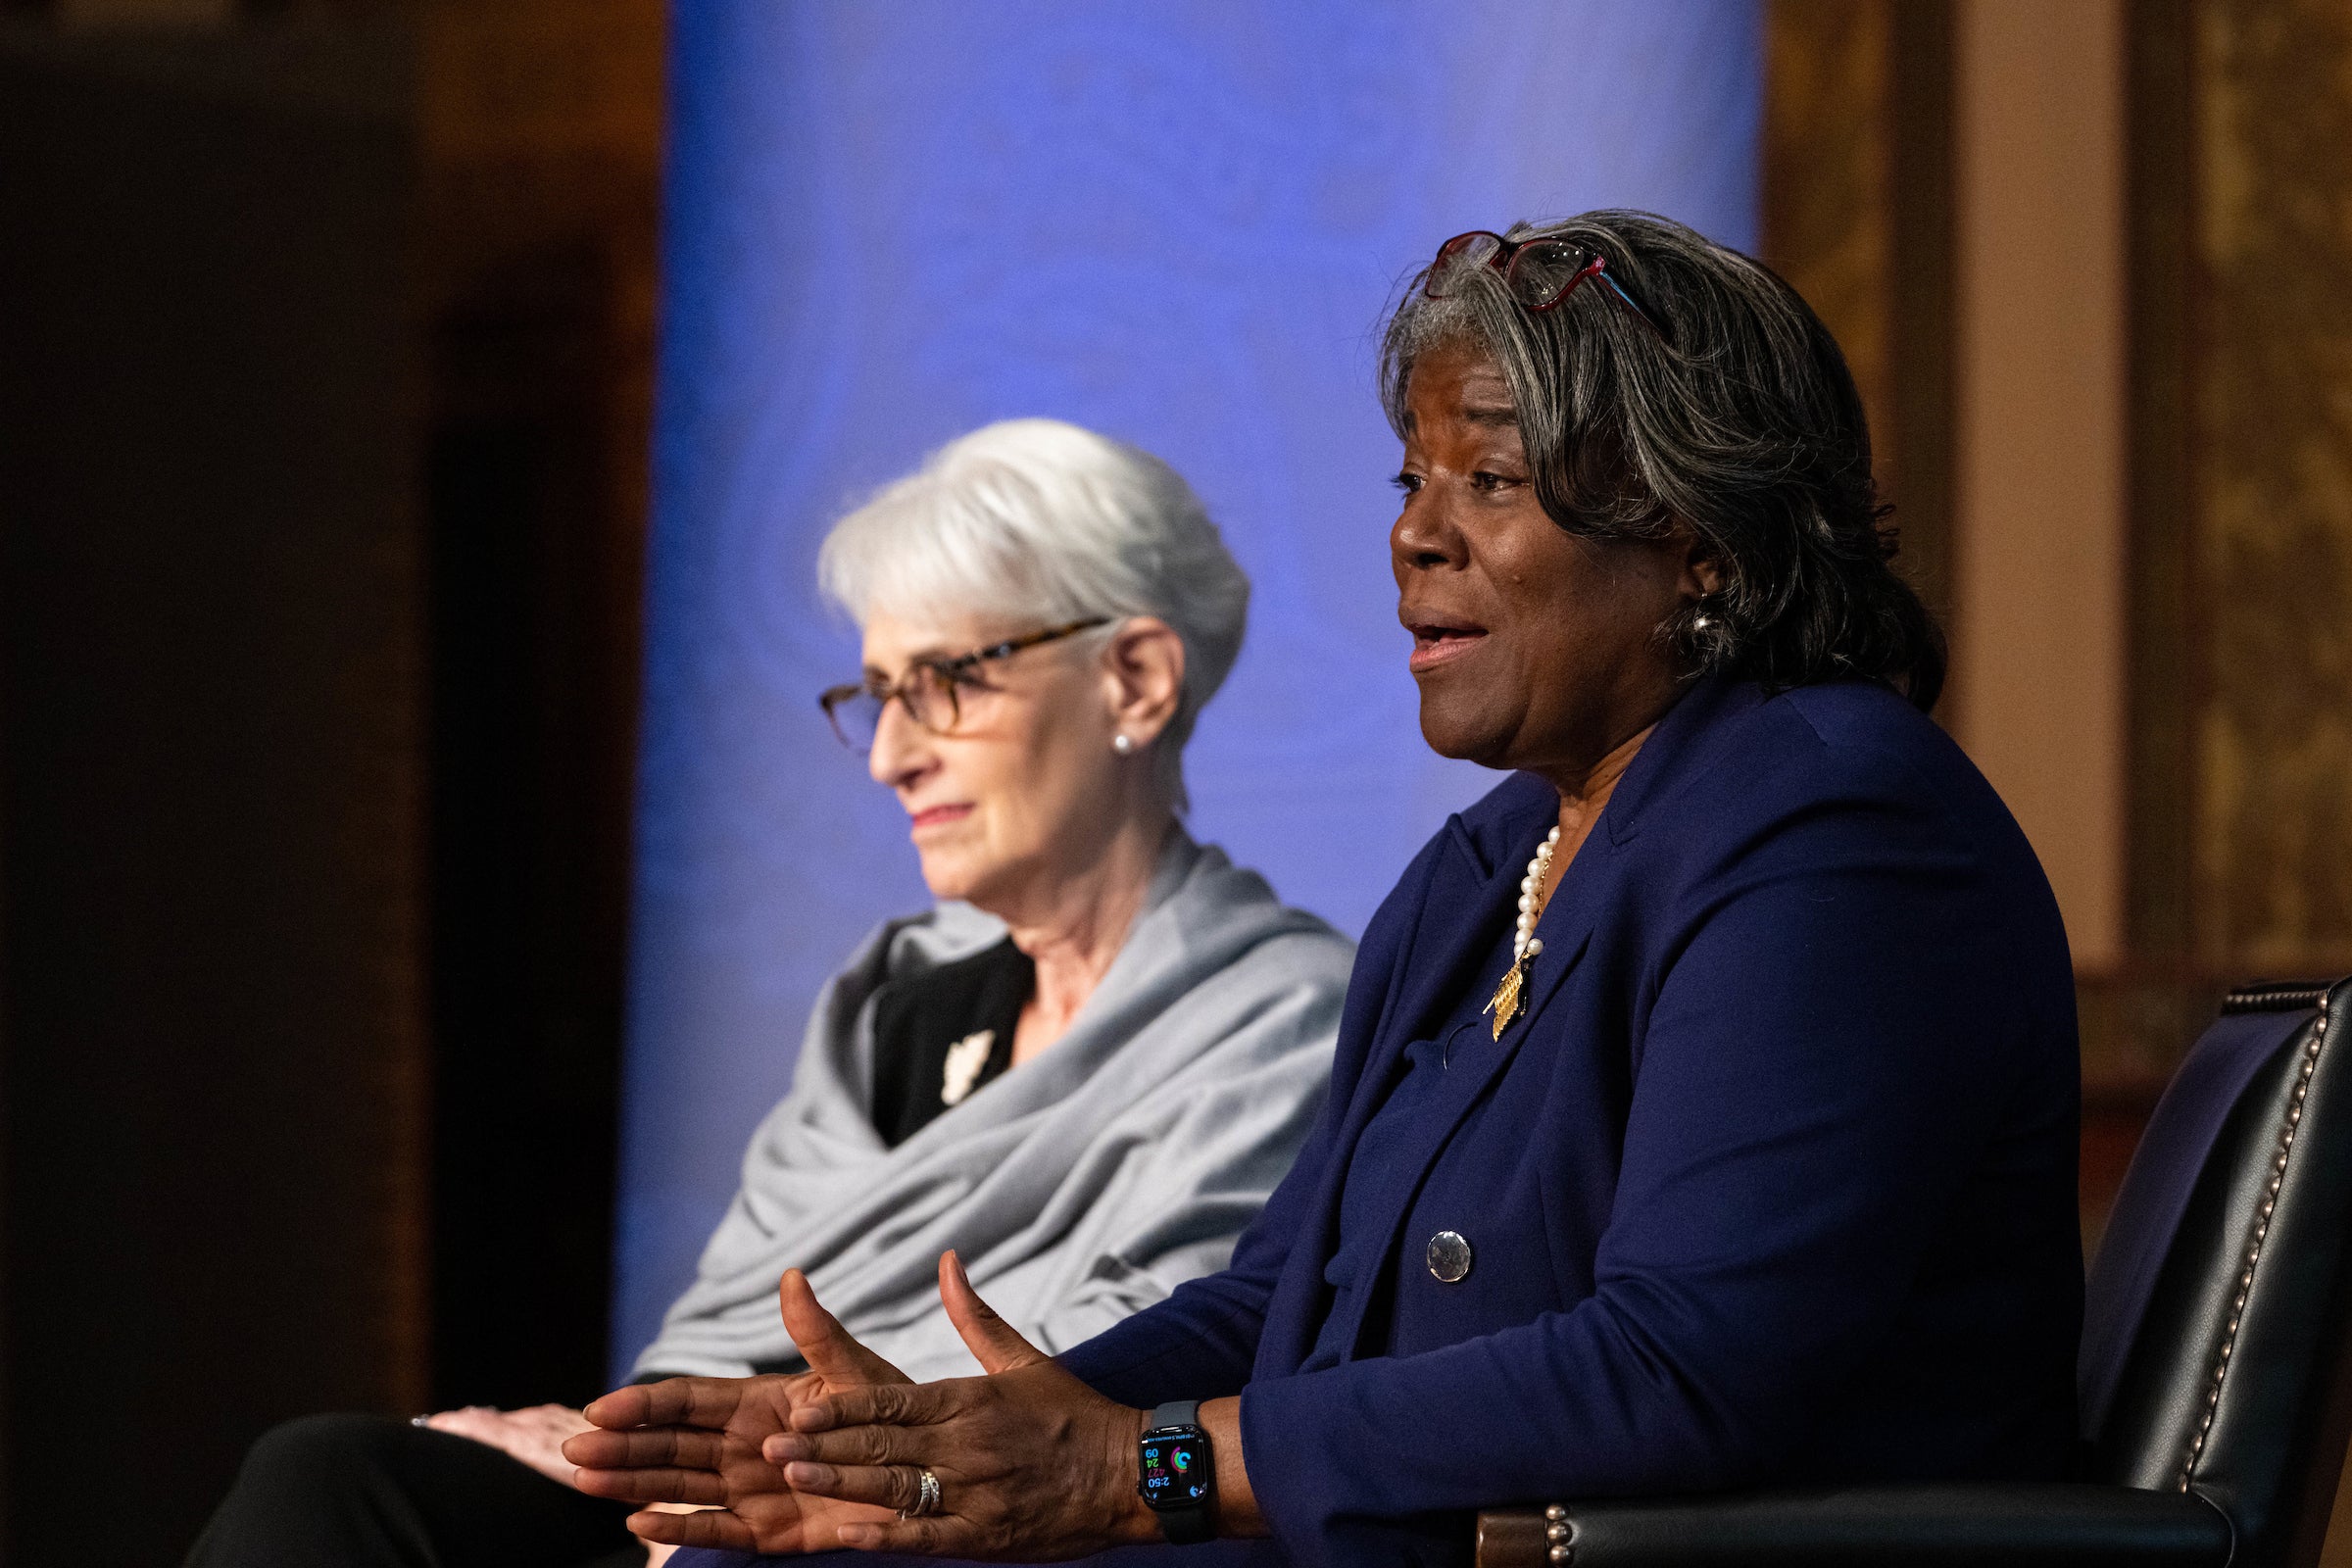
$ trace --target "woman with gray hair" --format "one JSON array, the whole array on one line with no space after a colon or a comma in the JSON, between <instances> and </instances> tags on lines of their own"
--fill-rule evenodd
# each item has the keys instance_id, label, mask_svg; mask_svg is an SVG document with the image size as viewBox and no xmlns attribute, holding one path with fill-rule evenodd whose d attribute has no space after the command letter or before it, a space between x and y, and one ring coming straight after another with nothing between
<instances>
[{"instance_id":1,"label":"woman with gray hair","mask_svg":"<svg viewBox=\"0 0 2352 1568\"><path fill-rule=\"evenodd\" d=\"M1182 749L1243 643L1249 585L1189 485L1151 455L1063 422L1029 418L991 425L951 443L835 525L819 556L821 585L863 629L862 674L821 695L833 730L904 807L935 907L885 924L860 944L817 1000L788 1095L755 1133L735 1200L636 1372L641 1379L804 1372L803 1348L778 1314L779 1280L821 1289L851 1331L902 1375L925 1380L978 1369L936 1297L937 1259L953 1248L1025 1336L1048 1347L1072 1347L1218 1267L1290 1165L1321 1102L1352 945L1185 832ZM191 1560L199 1564L584 1563L632 1548L619 1506L575 1493L558 1445L589 1425L576 1408L444 1411L412 1426L353 1415L297 1421L265 1437Z\"/></svg>"}]
</instances>

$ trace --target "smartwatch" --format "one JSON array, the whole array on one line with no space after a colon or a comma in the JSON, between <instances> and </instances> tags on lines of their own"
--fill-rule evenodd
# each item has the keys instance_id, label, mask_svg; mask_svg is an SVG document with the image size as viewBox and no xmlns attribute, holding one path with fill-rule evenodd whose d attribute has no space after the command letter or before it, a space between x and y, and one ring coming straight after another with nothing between
<instances>
[{"instance_id":1,"label":"smartwatch","mask_svg":"<svg viewBox=\"0 0 2352 1568\"><path fill-rule=\"evenodd\" d=\"M1153 1411L1139 1444L1139 1493L1154 1512L1168 1542L1175 1544L1202 1544L1214 1539L1211 1511L1214 1499L1213 1456L1208 1436L1198 1424L1199 1400L1164 1402Z\"/></svg>"}]
</instances>

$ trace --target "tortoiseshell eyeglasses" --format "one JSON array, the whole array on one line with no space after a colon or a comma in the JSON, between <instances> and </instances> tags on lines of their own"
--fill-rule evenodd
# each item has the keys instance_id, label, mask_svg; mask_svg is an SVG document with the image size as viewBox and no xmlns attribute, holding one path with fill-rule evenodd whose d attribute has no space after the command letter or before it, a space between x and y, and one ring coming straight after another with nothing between
<instances>
[{"instance_id":1,"label":"tortoiseshell eyeglasses","mask_svg":"<svg viewBox=\"0 0 2352 1568\"><path fill-rule=\"evenodd\" d=\"M981 665L1109 623L1111 616L1095 616L992 644L953 658L915 661L895 683L870 673L863 682L834 686L817 699L840 742L861 756L870 750L884 710L894 699L919 726L935 734L951 734L960 720L959 689L986 689L977 675Z\"/></svg>"}]
</instances>

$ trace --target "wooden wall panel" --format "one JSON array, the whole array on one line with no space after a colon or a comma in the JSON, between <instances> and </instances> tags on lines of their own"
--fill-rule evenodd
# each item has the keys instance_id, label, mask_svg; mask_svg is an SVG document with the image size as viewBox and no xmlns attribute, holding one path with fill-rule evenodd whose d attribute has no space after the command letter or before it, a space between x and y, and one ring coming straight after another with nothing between
<instances>
[{"instance_id":1,"label":"wooden wall panel","mask_svg":"<svg viewBox=\"0 0 2352 1568\"><path fill-rule=\"evenodd\" d=\"M2352 13L2327 0L2213 0L2194 9L2197 205L2192 225L2199 314L2194 328L2192 439L2197 456L2192 567L2201 630L2192 699L2195 950L2204 965L2232 972L2338 972L2352 964L2352 622L2340 610L2352 572Z\"/></svg>"},{"instance_id":2,"label":"wooden wall panel","mask_svg":"<svg viewBox=\"0 0 2352 1568\"><path fill-rule=\"evenodd\" d=\"M1767 90L1761 172L1763 255L1813 306L1842 347L1871 419L1876 473L1900 536L1897 566L1947 618L1952 605L1950 512L1950 7L1942 0L1775 0L1766 10Z\"/></svg>"},{"instance_id":3,"label":"wooden wall panel","mask_svg":"<svg viewBox=\"0 0 2352 1568\"><path fill-rule=\"evenodd\" d=\"M1761 179L1763 256L1805 297L1838 340L1870 415L1879 465L1890 470L1898 461L1892 392L1893 231L1891 201L1893 21L1887 6L1868 0L1780 0L1766 10L1767 91Z\"/></svg>"},{"instance_id":4,"label":"wooden wall panel","mask_svg":"<svg viewBox=\"0 0 2352 1568\"><path fill-rule=\"evenodd\" d=\"M2125 643L2128 566L2125 558L2124 9L2122 0L2075 0L2066 6L1964 5L1957 12L1955 93L1957 398L1955 413L1958 608L1953 626L1957 734L2033 841L2063 908L2078 972L2111 972L2123 959Z\"/></svg>"}]
</instances>

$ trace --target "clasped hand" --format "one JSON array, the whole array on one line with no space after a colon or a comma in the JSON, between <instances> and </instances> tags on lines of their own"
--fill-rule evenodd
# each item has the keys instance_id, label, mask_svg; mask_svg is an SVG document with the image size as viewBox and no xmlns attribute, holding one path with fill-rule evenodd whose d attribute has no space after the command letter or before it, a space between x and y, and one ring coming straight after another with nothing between
<instances>
[{"instance_id":1,"label":"clasped hand","mask_svg":"<svg viewBox=\"0 0 2352 1568\"><path fill-rule=\"evenodd\" d=\"M608 1393L585 1410L594 1427L563 1445L581 1492L641 1503L688 1503L707 1512L637 1512L628 1527L648 1542L791 1554L843 1547L980 1558L1052 1560L1161 1537L1134 1489L1134 1453L1147 1414L1104 1398L1054 1364L980 1299L952 1250L940 1259L940 1291L949 1318L988 1375L920 1385L857 1342L819 1303L800 1270L787 1272L778 1292L785 1324L810 1368L804 1375L678 1379ZM899 1510L916 1507L925 1467L940 1483L938 1511L902 1520Z\"/></svg>"}]
</instances>

